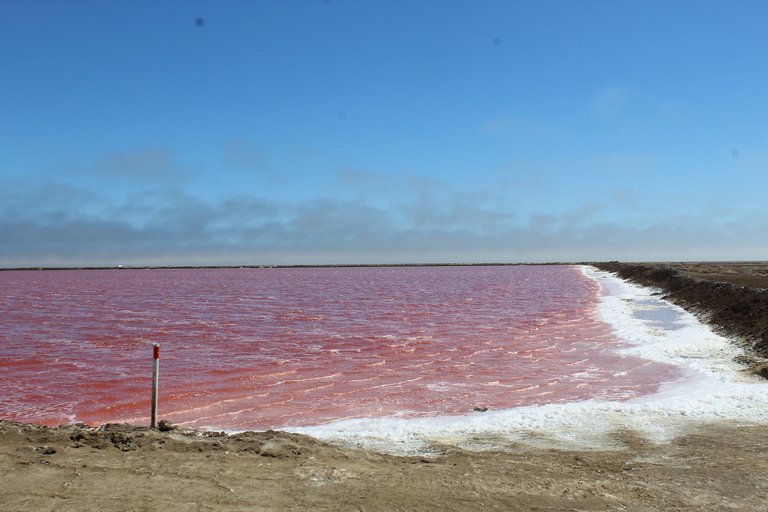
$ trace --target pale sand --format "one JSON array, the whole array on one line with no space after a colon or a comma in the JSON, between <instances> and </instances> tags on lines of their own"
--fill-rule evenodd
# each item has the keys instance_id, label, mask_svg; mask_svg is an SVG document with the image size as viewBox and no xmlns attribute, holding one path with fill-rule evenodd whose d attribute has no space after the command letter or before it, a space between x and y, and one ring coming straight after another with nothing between
<instances>
[{"instance_id":1,"label":"pale sand","mask_svg":"<svg viewBox=\"0 0 768 512\"><path fill-rule=\"evenodd\" d=\"M168 432L118 425L100 429L72 426L55 429L0 421L0 511L122 511L127 510L200 511L285 510L394 511L457 510L564 511L628 510L632 511L721 510L758 511L768 510L768 426L745 426L723 421L705 424L665 445L656 445L630 431L615 433L620 449L595 451L557 451L519 443L502 451L470 452L448 447L436 447L444 454L433 458L400 457L336 447L302 435L271 432L221 436L179 430Z\"/></svg>"}]
</instances>

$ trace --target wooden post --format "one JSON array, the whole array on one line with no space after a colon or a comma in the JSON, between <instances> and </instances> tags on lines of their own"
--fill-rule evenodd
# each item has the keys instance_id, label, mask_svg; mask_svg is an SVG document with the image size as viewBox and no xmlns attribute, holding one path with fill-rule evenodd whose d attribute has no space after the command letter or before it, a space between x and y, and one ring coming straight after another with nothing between
<instances>
[{"instance_id":1,"label":"wooden post","mask_svg":"<svg viewBox=\"0 0 768 512\"><path fill-rule=\"evenodd\" d=\"M159 366L159 344L154 344L153 353L153 376L152 391L151 414L151 422L150 427L154 429L157 425L157 406L158 398Z\"/></svg>"}]
</instances>

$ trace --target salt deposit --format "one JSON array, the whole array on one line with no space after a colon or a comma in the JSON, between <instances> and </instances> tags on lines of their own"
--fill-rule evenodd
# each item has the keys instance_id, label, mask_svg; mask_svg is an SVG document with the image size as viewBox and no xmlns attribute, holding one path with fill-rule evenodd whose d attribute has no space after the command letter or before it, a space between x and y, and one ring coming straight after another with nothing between
<instances>
[{"instance_id":1,"label":"salt deposit","mask_svg":"<svg viewBox=\"0 0 768 512\"><path fill-rule=\"evenodd\" d=\"M627 283L607 273L586 266L581 268L583 274L601 284L600 316L627 345L617 351L658 362L674 365L682 370L682 378L666 384L655 394L623 402L592 400L562 404L549 404L451 417L352 419L318 426L288 429L333 442L398 454L430 452L445 444L476 450L508 447L520 441L551 446L593 448L620 447L613 434L624 429L631 429L656 442L667 441L692 424L710 420L730 420L768 424L768 382L749 374L734 360L743 353L735 344L714 332L686 311L663 300L656 291Z\"/></svg>"}]
</instances>

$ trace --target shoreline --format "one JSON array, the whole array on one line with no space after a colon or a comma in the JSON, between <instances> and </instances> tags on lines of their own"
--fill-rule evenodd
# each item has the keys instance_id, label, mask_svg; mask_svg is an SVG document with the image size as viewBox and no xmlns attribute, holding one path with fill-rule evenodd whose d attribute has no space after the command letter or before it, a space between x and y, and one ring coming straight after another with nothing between
<instances>
[{"instance_id":1,"label":"shoreline","mask_svg":"<svg viewBox=\"0 0 768 512\"><path fill-rule=\"evenodd\" d=\"M0 267L0 271L78 270L159 270L180 269L184 270L199 269L239 269L290 268L374 268L407 267L520 266L536 266L559 265L575 266L584 265L639 265L653 267L674 269L705 280L729 282L733 284L763 288L768 287L768 261L723 261L689 262L570 262L479 262L475 263L445 262L419 263L415 262L395 263L346 263L324 264L252 264L230 265L110 265L38 266L12 267ZM760 286L754 283L765 284Z\"/></svg>"},{"instance_id":2,"label":"shoreline","mask_svg":"<svg viewBox=\"0 0 768 512\"><path fill-rule=\"evenodd\" d=\"M660 290L663 299L681 307L695 316L702 322L710 326L718 333L728 338L737 345L751 352L752 356L748 356L741 362L749 367L756 374L768 379L768 314L768 289L739 285L721 280L723 264L712 269L707 273L691 273L690 266L683 264L642 264L613 262L591 263L594 268L609 272L629 282L650 288ZM755 276L740 275L736 272L728 272L724 275L733 279L734 274L743 281L750 279L754 282L762 283L763 275L768 276L768 264L759 264L761 275Z\"/></svg>"},{"instance_id":3,"label":"shoreline","mask_svg":"<svg viewBox=\"0 0 768 512\"><path fill-rule=\"evenodd\" d=\"M410 267L460 267L483 266L517 266L540 265L578 265L582 263L556 262L534 263L488 263L391 263L355 264L351 263L343 264L278 264L272 265L268 264L256 265L179 265L157 266L133 266L127 265L105 266L43 267L0 267L0 271L24 271L67 270L184 270L207 269L263 269L272 268L281 269L304 268L387 268Z\"/></svg>"}]
</instances>

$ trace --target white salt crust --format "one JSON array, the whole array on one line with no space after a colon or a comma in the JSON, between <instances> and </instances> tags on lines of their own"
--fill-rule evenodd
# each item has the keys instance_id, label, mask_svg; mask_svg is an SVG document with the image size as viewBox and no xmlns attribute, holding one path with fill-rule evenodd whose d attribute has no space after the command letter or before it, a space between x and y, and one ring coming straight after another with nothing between
<instances>
[{"instance_id":1,"label":"white salt crust","mask_svg":"<svg viewBox=\"0 0 768 512\"><path fill-rule=\"evenodd\" d=\"M475 450L508 448L519 442L562 448L621 448L615 433L622 430L633 430L655 442L665 442L687 428L709 420L729 420L744 423L768 424L768 381L749 374L733 360L743 353L732 342L716 334L692 315L654 295L655 290L631 284L589 266L581 266L583 274L597 282L601 288L600 316L628 346L616 351L673 365L681 369L685 378L663 385L657 394L626 402L590 401L534 406L451 417L350 419L312 427L287 427L282 430L307 434L330 442L396 454L426 454L440 451L440 444Z\"/></svg>"}]
</instances>

